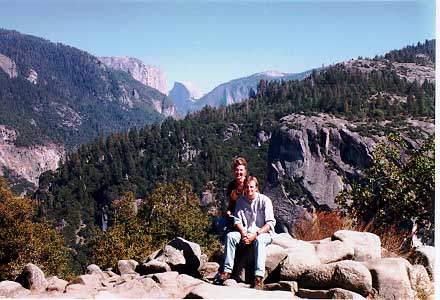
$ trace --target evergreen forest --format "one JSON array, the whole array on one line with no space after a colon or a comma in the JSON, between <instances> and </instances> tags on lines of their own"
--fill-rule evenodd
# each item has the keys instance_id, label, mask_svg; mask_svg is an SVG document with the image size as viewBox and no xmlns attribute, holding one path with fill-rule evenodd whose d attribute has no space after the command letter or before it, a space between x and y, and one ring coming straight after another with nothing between
<instances>
[{"instance_id":1,"label":"evergreen forest","mask_svg":"<svg viewBox=\"0 0 440 300\"><path fill-rule=\"evenodd\" d=\"M24 147L52 142L63 145L69 150L73 150L79 145L99 136L134 127L161 121L165 118L155 110L152 101L159 101L164 108L172 106L171 100L156 90L146 86L135 80L127 73L106 68L97 58L84 51L58 43L53 43L44 39L0 28L0 54L12 60L15 64L16 74L12 77L0 69L0 119L0 123L16 129L19 133L15 145ZM35 78L34 82L28 79L32 73Z\"/></svg>"}]
</instances>

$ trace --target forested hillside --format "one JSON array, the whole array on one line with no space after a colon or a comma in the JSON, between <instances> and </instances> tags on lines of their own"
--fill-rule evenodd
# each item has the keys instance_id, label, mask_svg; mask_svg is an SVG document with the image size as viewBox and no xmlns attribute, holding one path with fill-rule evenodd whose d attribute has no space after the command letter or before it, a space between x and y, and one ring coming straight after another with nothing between
<instances>
[{"instance_id":1,"label":"forested hillside","mask_svg":"<svg viewBox=\"0 0 440 300\"><path fill-rule=\"evenodd\" d=\"M133 192L136 198L144 198L150 194L157 183L171 183L180 178L190 183L197 194L208 189L215 193L214 198L221 201L223 196L223 189L231 178L231 157L242 156L248 158L250 174L257 176L263 184L267 174L267 139L263 138L269 136L281 117L295 112L307 115L325 112L351 120L364 121L371 124L385 119L403 122L409 117L434 118L434 84L430 82L410 82L398 76L392 68L378 69L366 73L338 64L319 72L314 72L303 81L272 82L260 81L256 96L242 103L216 109L207 107L178 121L169 118L160 124L149 125L140 129L133 128L126 132L116 133L83 145L66 160L56 172L47 172L40 177L40 187L34 197L40 202L40 214L54 218L62 228L68 243L83 252L88 246L76 244L77 234L88 239L98 230L96 226L102 226L109 204L127 191ZM395 128L389 131L400 131Z\"/></svg>"},{"instance_id":2,"label":"forested hillside","mask_svg":"<svg viewBox=\"0 0 440 300\"><path fill-rule=\"evenodd\" d=\"M0 29L0 107L0 124L10 126L19 133L14 143L18 146L27 146L44 143L51 141L71 149L100 135L160 121L174 109L171 100L156 90L145 86L133 79L125 72L109 70L95 57L79 49L9 30Z\"/></svg>"}]
</instances>

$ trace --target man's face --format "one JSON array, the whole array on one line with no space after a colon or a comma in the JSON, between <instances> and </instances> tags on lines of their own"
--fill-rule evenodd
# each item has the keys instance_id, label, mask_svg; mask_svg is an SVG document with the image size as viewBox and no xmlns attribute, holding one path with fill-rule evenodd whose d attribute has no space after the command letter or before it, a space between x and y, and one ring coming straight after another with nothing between
<instances>
[{"instance_id":1,"label":"man's face","mask_svg":"<svg viewBox=\"0 0 440 300\"><path fill-rule=\"evenodd\" d=\"M237 165L234 169L234 175L238 181L244 182L242 181L245 179L246 173L246 169L244 165Z\"/></svg>"},{"instance_id":2,"label":"man's face","mask_svg":"<svg viewBox=\"0 0 440 300\"><path fill-rule=\"evenodd\" d=\"M256 195L257 189L257 187L255 181L251 180L252 181L248 181L245 186L245 190L246 196L250 199L254 199Z\"/></svg>"}]
</instances>

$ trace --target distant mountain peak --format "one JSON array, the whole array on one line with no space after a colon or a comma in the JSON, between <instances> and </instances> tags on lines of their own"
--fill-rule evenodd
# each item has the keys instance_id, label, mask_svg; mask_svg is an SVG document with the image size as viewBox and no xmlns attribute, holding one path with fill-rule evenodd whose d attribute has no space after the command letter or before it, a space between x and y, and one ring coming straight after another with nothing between
<instances>
[{"instance_id":1,"label":"distant mountain peak","mask_svg":"<svg viewBox=\"0 0 440 300\"><path fill-rule=\"evenodd\" d=\"M204 95L202 91L193 85L191 82L187 81L181 81L180 83L185 86L188 91L189 91L191 99L195 100L200 99Z\"/></svg>"},{"instance_id":2,"label":"distant mountain peak","mask_svg":"<svg viewBox=\"0 0 440 300\"><path fill-rule=\"evenodd\" d=\"M121 70L127 72L136 80L146 85L156 89L162 93L166 95L167 94L166 77L165 73L159 68L153 65L146 64L142 61L140 59L127 56L113 56L111 57L99 57L99 60L109 67L117 70Z\"/></svg>"},{"instance_id":3,"label":"distant mountain peak","mask_svg":"<svg viewBox=\"0 0 440 300\"><path fill-rule=\"evenodd\" d=\"M258 75L263 75L271 77L283 77L287 74L276 70L269 70L255 74Z\"/></svg>"}]
</instances>

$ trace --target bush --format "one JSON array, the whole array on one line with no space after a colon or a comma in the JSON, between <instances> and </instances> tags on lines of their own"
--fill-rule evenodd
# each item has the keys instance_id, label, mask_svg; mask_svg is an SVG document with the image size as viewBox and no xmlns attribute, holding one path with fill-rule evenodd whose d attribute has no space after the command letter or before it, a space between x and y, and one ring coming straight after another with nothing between
<instances>
[{"instance_id":1,"label":"bush","mask_svg":"<svg viewBox=\"0 0 440 300\"><path fill-rule=\"evenodd\" d=\"M199 197L192 191L192 186L182 180L178 180L174 183L158 184L153 192L142 207L140 213L147 224L148 231L152 238L152 244L157 247L161 247L171 240L177 237L181 237L185 239L199 244L201 247L208 246L208 232L210 224L208 215L201 210Z\"/></svg>"},{"instance_id":2,"label":"bush","mask_svg":"<svg viewBox=\"0 0 440 300\"><path fill-rule=\"evenodd\" d=\"M322 211L315 214L311 214L307 213L294 225L294 229L295 237L299 239L307 241L316 240L320 240L332 236L334 232L344 229L351 229L353 228L351 220L343 217L339 212L332 212Z\"/></svg>"},{"instance_id":3,"label":"bush","mask_svg":"<svg viewBox=\"0 0 440 300\"><path fill-rule=\"evenodd\" d=\"M383 257L388 257L405 256L408 254L404 246L411 233L407 231L398 229L395 225L387 226L379 226L376 222L372 221L366 224L357 224L356 221L339 212L335 211L330 212L324 211L312 214L306 213L294 226L295 237L299 239L307 241L316 240L321 240L332 236L337 230L351 230L363 232L370 232L376 234L380 237L382 247L387 250L383 252Z\"/></svg>"},{"instance_id":4,"label":"bush","mask_svg":"<svg viewBox=\"0 0 440 300\"><path fill-rule=\"evenodd\" d=\"M112 223L108 230L98 235L90 241L90 246L92 250L92 255L91 262L96 264L103 268L116 268L118 260L127 259L133 259L141 261L152 251L151 244L151 237L148 232L145 220L137 216L137 208L133 193L125 193L123 197L112 202L111 209L111 219Z\"/></svg>"},{"instance_id":5,"label":"bush","mask_svg":"<svg viewBox=\"0 0 440 300\"><path fill-rule=\"evenodd\" d=\"M374 219L376 224L390 226L394 224L399 227L409 227L414 223L426 230L434 230L434 169L435 165L434 156L434 134L424 141L423 145L418 149L410 150L400 137L394 136L389 136L389 143L379 144L373 152L373 165L366 170L364 180L359 183L352 183L352 190L340 193L336 199L337 204L359 223L367 223Z\"/></svg>"},{"instance_id":6,"label":"bush","mask_svg":"<svg viewBox=\"0 0 440 300\"><path fill-rule=\"evenodd\" d=\"M30 262L39 266L48 276L48 274L66 278L71 275L69 268L69 258L70 254L59 232L51 228L50 224L47 220L33 221L36 216L36 204L32 199L18 197L13 194L9 186L3 178L0 178L0 280L14 280L16 276L20 273L25 265Z\"/></svg>"}]
</instances>

